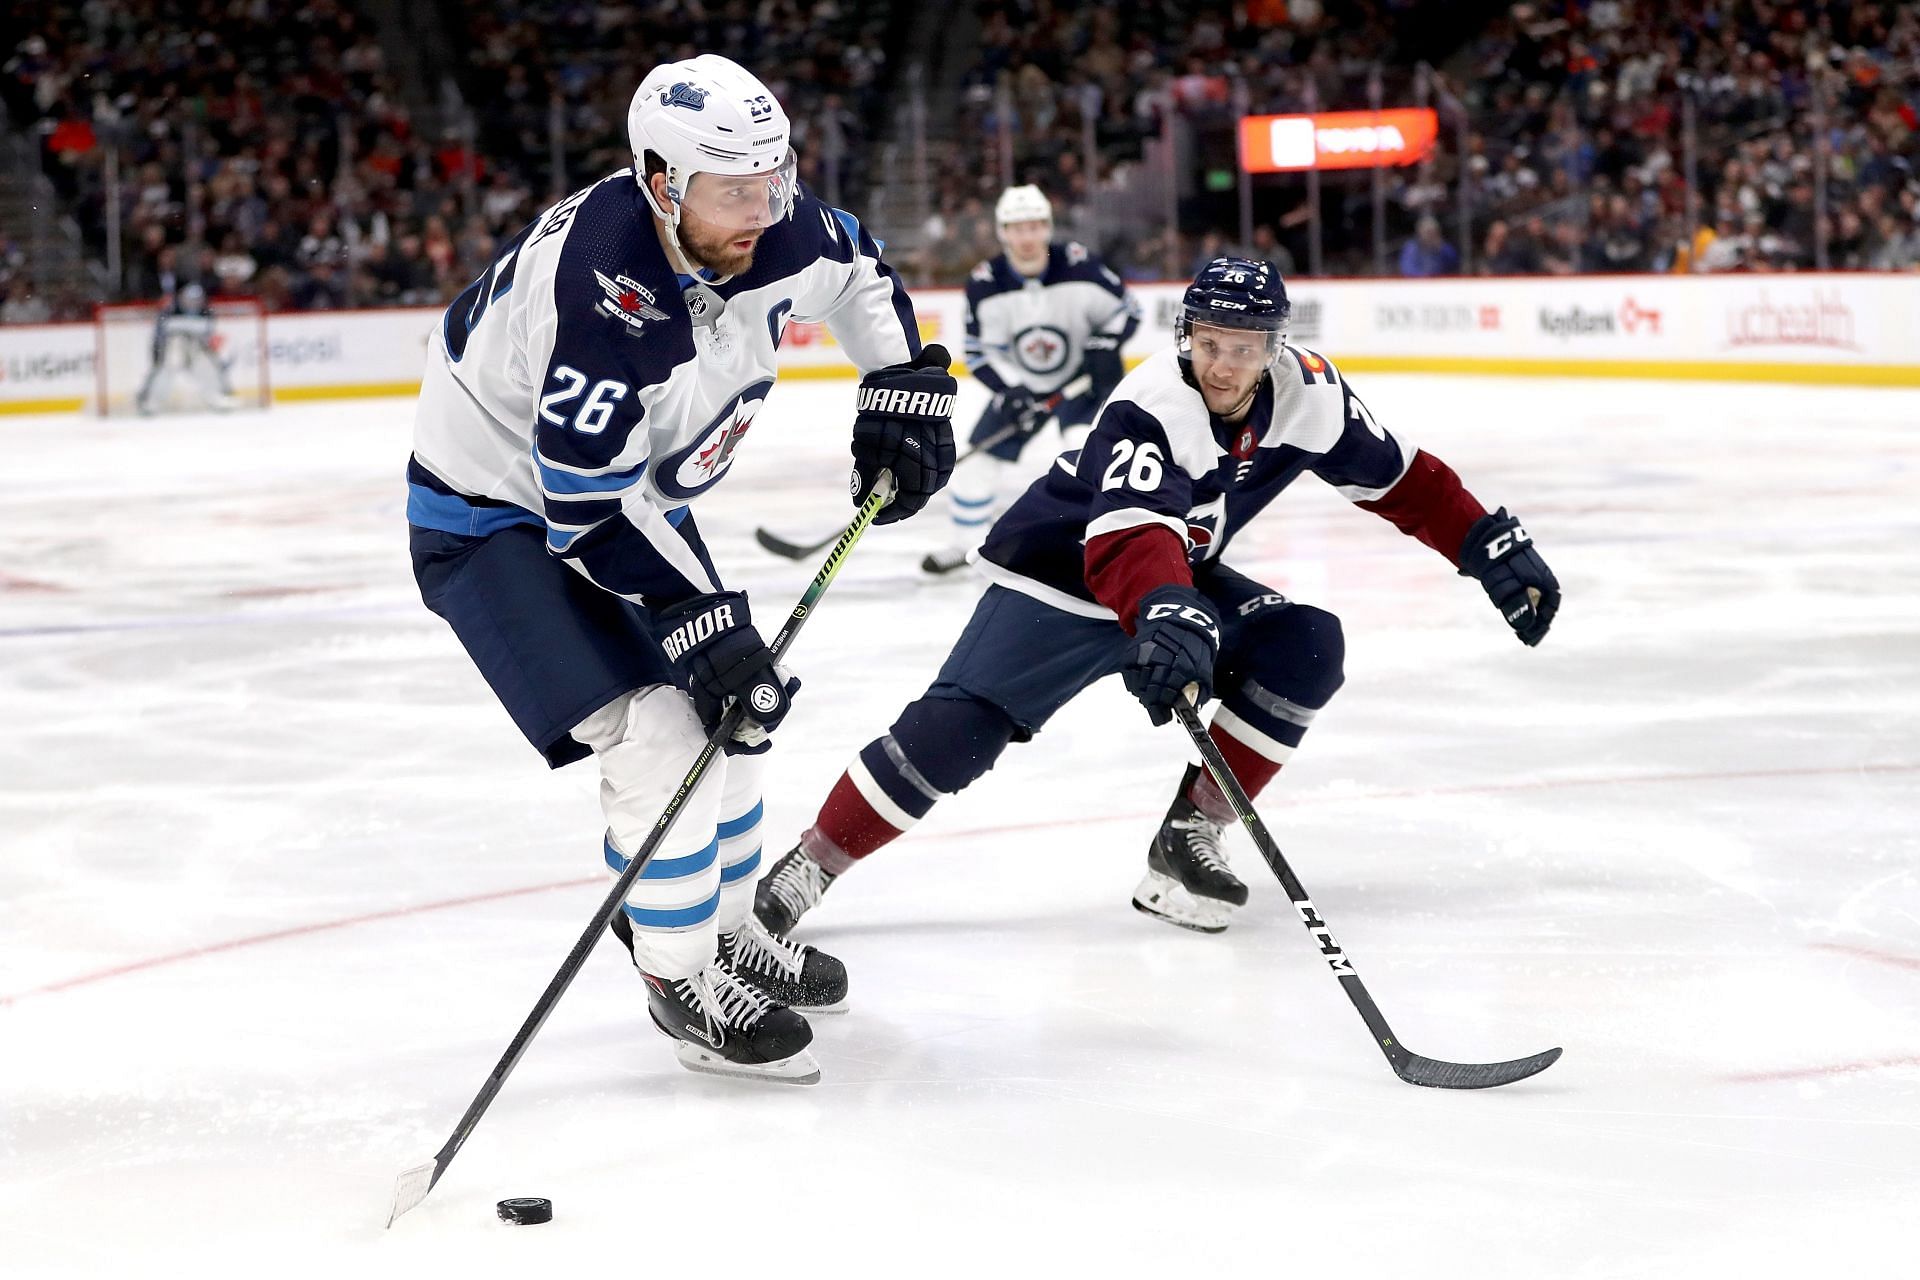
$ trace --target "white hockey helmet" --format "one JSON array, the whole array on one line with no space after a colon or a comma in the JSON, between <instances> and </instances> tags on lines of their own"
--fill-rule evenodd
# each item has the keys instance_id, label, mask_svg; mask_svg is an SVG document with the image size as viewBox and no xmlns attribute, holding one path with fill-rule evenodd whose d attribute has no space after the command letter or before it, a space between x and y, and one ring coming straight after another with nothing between
<instances>
[{"instance_id":1,"label":"white hockey helmet","mask_svg":"<svg viewBox=\"0 0 1920 1280\"><path fill-rule=\"evenodd\" d=\"M1029 184L1006 188L995 204L995 228L1003 227L1011 223L1034 221L1052 222L1052 208L1049 200L1038 186Z\"/></svg>"},{"instance_id":2,"label":"white hockey helmet","mask_svg":"<svg viewBox=\"0 0 1920 1280\"><path fill-rule=\"evenodd\" d=\"M677 228L683 206L692 198L695 215L733 230L763 226L791 215L797 187L789 118L765 84L738 64L720 55L703 55L683 61L661 64L647 73L632 99L627 119L635 176L650 207L672 228ZM730 184L731 206L704 192L693 194L693 180L696 174L763 179L764 184ZM646 179L649 156L665 167L669 199L663 208Z\"/></svg>"}]
</instances>

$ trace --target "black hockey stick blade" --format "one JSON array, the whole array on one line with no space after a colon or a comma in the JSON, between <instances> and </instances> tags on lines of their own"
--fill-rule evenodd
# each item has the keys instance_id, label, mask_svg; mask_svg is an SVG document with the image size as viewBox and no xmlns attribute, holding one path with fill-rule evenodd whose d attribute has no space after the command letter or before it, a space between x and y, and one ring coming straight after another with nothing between
<instances>
[{"instance_id":1,"label":"black hockey stick blade","mask_svg":"<svg viewBox=\"0 0 1920 1280\"><path fill-rule=\"evenodd\" d=\"M1554 1064L1562 1054L1562 1048L1556 1047L1531 1056L1498 1063L1476 1064L1453 1063L1429 1058L1403 1050L1402 1056L1390 1055L1395 1071L1403 1081L1419 1086L1463 1090L1499 1087L1533 1076Z\"/></svg>"},{"instance_id":2,"label":"black hockey stick blade","mask_svg":"<svg viewBox=\"0 0 1920 1280\"><path fill-rule=\"evenodd\" d=\"M755 530L754 537L761 547L771 553L795 561L806 559L826 548L841 536L842 530L838 529L817 542L802 544L780 537L762 526Z\"/></svg>"},{"instance_id":3,"label":"black hockey stick blade","mask_svg":"<svg viewBox=\"0 0 1920 1280\"><path fill-rule=\"evenodd\" d=\"M1451 1089L1483 1089L1505 1085L1530 1077L1552 1065L1563 1053L1558 1047L1524 1058L1499 1063L1463 1064L1427 1058L1409 1051L1393 1032L1342 947L1337 942L1218 747L1199 718L1190 685L1189 700L1175 703L1174 711L1222 792L1226 795L1259 852L1280 883L1339 982L1399 1079L1414 1085Z\"/></svg>"}]
</instances>

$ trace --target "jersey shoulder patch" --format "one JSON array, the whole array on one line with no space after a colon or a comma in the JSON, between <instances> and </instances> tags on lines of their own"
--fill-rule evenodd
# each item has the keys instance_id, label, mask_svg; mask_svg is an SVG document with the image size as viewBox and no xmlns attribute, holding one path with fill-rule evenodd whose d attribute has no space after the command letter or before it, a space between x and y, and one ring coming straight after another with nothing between
<instances>
[{"instance_id":1,"label":"jersey shoulder patch","mask_svg":"<svg viewBox=\"0 0 1920 1280\"><path fill-rule=\"evenodd\" d=\"M1124 284L1118 275L1105 266L1099 257L1075 241L1052 245L1045 283L1051 285L1078 282L1094 284L1106 291L1116 294L1124 293Z\"/></svg>"},{"instance_id":2,"label":"jersey shoulder patch","mask_svg":"<svg viewBox=\"0 0 1920 1280\"><path fill-rule=\"evenodd\" d=\"M1337 370L1329 359L1309 349L1288 344L1285 351L1298 377L1305 386L1319 383L1335 386L1339 385L1341 380Z\"/></svg>"},{"instance_id":3,"label":"jersey shoulder patch","mask_svg":"<svg viewBox=\"0 0 1920 1280\"><path fill-rule=\"evenodd\" d=\"M968 277L967 295L970 300L977 303L987 298L1006 293L1017 292L1024 287L1024 280L1016 274L1004 254L982 261Z\"/></svg>"},{"instance_id":4,"label":"jersey shoulder patch","mask_svg":"<svg viewBox=\"0 0 1920 1280\"><path fill-rule=\"evenodd\" d=\"M1266 444L1292 446L1314 453L1322 453L1334 447L1345 430L1349 399L1346 384L1331 361L1316 352L1289 344L1275 375L1275 416L1280 429L1269 434Z\"/></svg>"}]
</instances>

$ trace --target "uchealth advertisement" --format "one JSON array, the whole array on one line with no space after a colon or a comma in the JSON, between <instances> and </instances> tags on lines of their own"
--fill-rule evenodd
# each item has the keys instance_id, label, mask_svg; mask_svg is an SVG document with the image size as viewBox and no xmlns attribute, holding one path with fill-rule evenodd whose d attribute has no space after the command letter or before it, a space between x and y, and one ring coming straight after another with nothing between
<instances>
[{"instance_id":1,"label":"uchealth advertisement","mask_svg":"<svg viewBox=\"0 0 1920 1280\"><path fill-rule=\"evenodd\" d=\"M1291 280L1291 338L1355 369L1498 374L1799 381L1920 386L1920 274L1804 274L1384 280ZM437 308L274 315L267 318L269 376L275 400L413 393L418 385L428 334L441 317ZM98 386L93 324L0 326L0 412L70 412L90 404ZM854 370L826 325L796 321L785 326L780 367L794 376L852 376ZM1144 319L1127 353L1134 360L1171 343L1182 290L1177 282L1133 285ZM958 289L927 289L912 294L923 342L942 342L959 361L964 349L964 294Z\"/></svg>"}]
</instances>

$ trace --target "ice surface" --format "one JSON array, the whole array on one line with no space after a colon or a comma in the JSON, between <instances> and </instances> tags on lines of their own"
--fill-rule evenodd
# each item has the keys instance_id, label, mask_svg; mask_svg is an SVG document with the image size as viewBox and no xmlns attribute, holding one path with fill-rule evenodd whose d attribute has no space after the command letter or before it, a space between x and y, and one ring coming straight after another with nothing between
<instances>
[{"instance_id":1,"label":"ice surface","mask_svg":"<svg viewBox=\"0 0 1920 1280\"><path fill-rule=\"evenodd\" d=\"M824 1083L807 1091L689 1075L645 1020L640 986L612 944L598 952L439 1188L391 1232L381 1229L395 1174L438 1148L604 891L592 770L544 771L409 580L400 487L412 406L397 399L107 425L73 418L0 420L0 1272L12 1277L119 1275L716 1275L1348 1274L1595 1277L1850 1274L1909 1253L1920 1214L1920 396L1914 392L1372 377L1359 380L1378 417L1448 459L1481 497L1521 513L1567 590L1563 614L1542 649L1516 644L1478 590L1425 549L1308 479L1232 549L1236 566L1346 620L1350 679L1261 808L1395 1029L1426 1055L1488 1061L1564 1044L1567 1056L1540 1078L1484 1095L1415 1090L1395 1080L1242 835L1231 850L1254 900L1225 936L1185 934L1128 908L1143 849L1186 753L1110 683L1093 690L998 771L836 886L808 933L852 968L854 1011L816 1022ZM928 519L870 533L793 653L807 684L779 741L768 799L768 855L784 851L849 756L926 684L979 585L919 582L914 564L945 532ZM814 538L843 519L849 384L784 384L701 519L724 570L776 618L813 572L755 549L754 524ZM514 1194L554 1200L551 1226L501 1227L492 1204Z\"/></svg>"}]
</instances>

